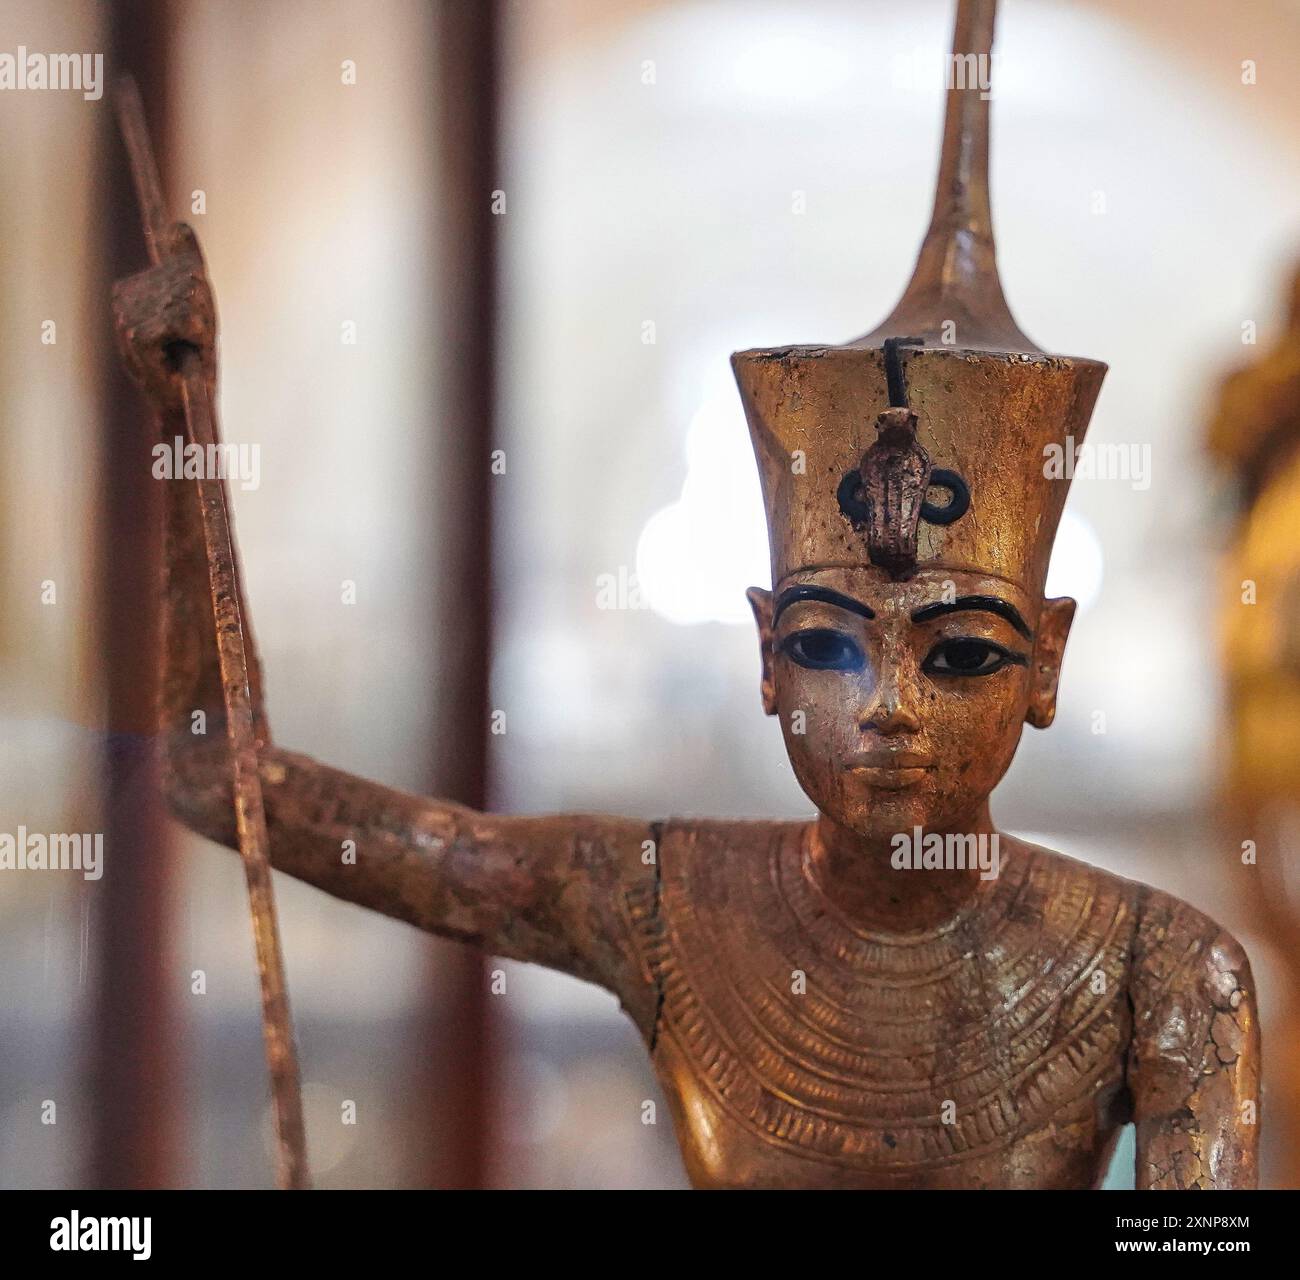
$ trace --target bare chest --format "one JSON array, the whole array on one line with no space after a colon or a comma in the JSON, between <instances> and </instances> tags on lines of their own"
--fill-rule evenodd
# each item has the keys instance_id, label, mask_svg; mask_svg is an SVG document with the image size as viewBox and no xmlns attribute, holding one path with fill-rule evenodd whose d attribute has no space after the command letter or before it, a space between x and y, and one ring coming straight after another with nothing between
<instances>
[{"instance_id":1,"label":"bare chest","mask_svg":"<svg viewBox=\"0 0 1300 1280\"><path fill-rule=\"evenodd\" d=\"M902 943L857 931L822 900L787 848L745 850L740 858L694 846L678 859L668 850L654 899L634 905L645 959L660 996L652 1051L691 1177L697 1186L1070 1187L1094 1185L1102 1174L1124 1106L1124 1061L1131 1025L1125 990L1129 914L1122 894L1099 881L1060 882L1048 869L1022 865L969 919Z\"/></svg>"}]
</instances>

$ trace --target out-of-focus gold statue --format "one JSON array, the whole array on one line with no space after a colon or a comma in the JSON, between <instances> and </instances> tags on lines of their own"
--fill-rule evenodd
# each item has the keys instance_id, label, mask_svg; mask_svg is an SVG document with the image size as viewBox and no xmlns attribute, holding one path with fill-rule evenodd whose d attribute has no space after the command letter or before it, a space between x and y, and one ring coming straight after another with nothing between
<instances>
[{"instance_id":1,"label":"out-of-focus gold statue","mask_svg":"<svg viewBox=\"0 0 1300 1280\"><path fill-rule=\"evenodd\" d=\"M1290 977L1282 1020L1291 1027L1300 1022L1300 905L1286 870L1300 856L1300 270L1291 277L1286 326L1279 341L1260 358L1234 371L1223 381L1207 434L1210 453L1236 483L1239 505L1226 558L1222 597L1222 646L1226 675L1224 710L1229 748L1223 767L1222 801L1233 839L1241 843L1249 860L1238 878L1254 920ZM1270 1105L1282 1169L1281 1185L1300 1186L1300 1048L1292 1037L1273 1059L1274 1100Z\"/></svg>"},{"instance_id":2,"label":"out-of-focus gold statue","mask_svg":"<svg viewBox=\"0 0 1300 1280\"><path fill-rule=\"evenodd\" d=\"M1225 643L1232 736L1230 792L1259 800L1300 802L1300 271L1291 280L1287 327L1280 341L1257 362L1236 371L1224 380L1209 431L1209 451L1237 480L1242 501L1232 549Z\"/></svg>"},{"instance_id":3,"label":"out-of-focus gold statue","mask_svg":"<svg viewBox=\"0 0 1300 1280\"><path fill-rule=\"evenodd\" d=\"M1044 599L1042 586L1067 483L1049 476L1043 448L1083 435L1105 368L1095 361L1046 355L1015 326L996 274L987 187L988 103L977 75L960 76L992 48L993 4L961 2L935 213L912 282L888 322L845 347L787 347L733 357L762 476L772 543L773 591L751 591L760 640L762 705L780 721L793 769L818 813L808 822L643 821L601 817L521 818L477 813L345 775L273 744L253 671L259 757L274 865L333 894L498 954L548 965L614 991L641 1032L670 1105L686 1167L697 1187L1092 1187L1103 1177L1121 1124L1136 1121L1139 1187L1247 1187L1255 1177L1258 1038L1249 965L1241 948L1212 921L1176 899L996 831L988 797L1012 760L1024 724L1049 726L1074 602ZM170 486L165 709L171 804L191 827L229 845L237 840L205 553L191 486ZM127 281L117 296L125 348L172 436L179 414L154 292ZM196 342L177 299L176 341ZM190 732L195 709L209 712L208 737Z\"/></svg>"}]
</instances>

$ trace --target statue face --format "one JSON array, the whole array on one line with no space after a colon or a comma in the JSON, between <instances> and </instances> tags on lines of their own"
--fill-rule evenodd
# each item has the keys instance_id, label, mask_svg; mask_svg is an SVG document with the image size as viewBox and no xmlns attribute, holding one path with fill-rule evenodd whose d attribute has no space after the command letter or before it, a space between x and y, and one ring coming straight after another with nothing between
<instances>
[{"instance_id":1,"label":"statue face","mask_svg":"<svg viewBox=\"0 0 1300 1280\"><path fill-rule=\"evenodd\" d=\"M1043 728L1051 722L1062 654L1074 608L1073 600L1033 600L1002 579L938 569L921 570L907 582L893 582L877 568L824 569L792 575L776 594L751 590L763 653L764 709L780 718L789 757L802 788L824 814L867 838L885 838L916 825L942 830L964 830L1011 762L1025 721Z\"/></svg>"}]
</instances>

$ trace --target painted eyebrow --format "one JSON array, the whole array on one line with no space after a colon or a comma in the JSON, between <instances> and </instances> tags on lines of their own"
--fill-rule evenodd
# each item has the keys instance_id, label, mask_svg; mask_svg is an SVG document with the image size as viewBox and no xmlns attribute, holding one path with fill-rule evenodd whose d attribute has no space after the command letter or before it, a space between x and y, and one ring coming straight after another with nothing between
<instances>
[{"instance_id":1,"label":"painted eyebrow","mask_svg":"<svg viewBox=\"0 0 1300 1280\"><path fill-rule=\"evenodd\" d=\"M876 615L874 610L865 604L851 597L829 588L812 585L797 585L783 591L778 598L772 621L773 627L784 610L791 605L800 601L813 600L831 604L869 619L873 619Z\"/></svg>"},{"instance_id":2,"label":"painted eyebrow","mask_svg":"<svg viewBox=\"0 0 1300 1280\"><path fill-rule=\"evenodd\" d=\"M950 613L971 610L986 611L1001 617L1008 622L1027 639L1033 639L1032 632L1017 609L1009 602L996 596L980 595L961 596L950 602L938 602L921 607L911 614L912 622L925 622Z\"/></svg>"}]
</instances>

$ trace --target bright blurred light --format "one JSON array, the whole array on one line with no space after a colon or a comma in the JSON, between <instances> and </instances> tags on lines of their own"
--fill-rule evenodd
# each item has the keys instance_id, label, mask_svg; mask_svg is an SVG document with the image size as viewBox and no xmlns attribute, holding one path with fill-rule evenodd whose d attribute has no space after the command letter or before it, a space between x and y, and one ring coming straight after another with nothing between
<instances>
[{"instance_id":1,"label":"bright blurred light","mask_svg":"<svg viewBox=\"0 0 1300 1280\"><path fill-rule=\"evenodd\" d=\"M304 1081L301 1090L303 1117L308 1136L312 1172L319 1176L331 1171L341 1164L357 1145L359 1129L355 1124L342 1123L342 1106L347 1100L341 1090L322 1082ZM263 1110L261 1119L263 1144L268 1155L274 1156L278 1151L273 1106L269 1104Z\"/></svg>"},{"instance_id":2,"label":"bright blurred light","mask_svg":"<svg viewBox=\"0 0 1300 1280\"><path fill-rule=\"evenodd\" d=\"M732 56L732 87L741 101L795 107L834 99L859 70L849 52L829 37L823 23L796 15L773 12L765 23L763 33L734 48L734 30L724 33L725 46L718 53Z\"/></svg>"},{"instance_id":3,"label":"bright blurred light","mask_svg":"<svg viewBox=\"0 0 1300 1280\"><path fill-rule=\"evenodd\" d=\"M767 533L758 477L743 413L734 392L707 400L693 416L686 440L687 473L679 500L650 516L639 538L636 556L637 581L652 610L679 626L711 622L740 625L752 617L743 592L751 585L766 585L770 580Z\"/></svg>"},{"instance_id":4,"label":"bright blurred light","mask_svg":"<svg viewBox=\"0 0 1300 1280\"><path fill-rule=\"evenodd\" d=\"M1099 596L1103 578L1104 558L1101 543L1093 527L1084 517L1067 510L1061 520L1047 575L1046 592L1047 597L1070 596L1077 601L1079 615L1087 611Z\"/></svg>"}]
</instances>

